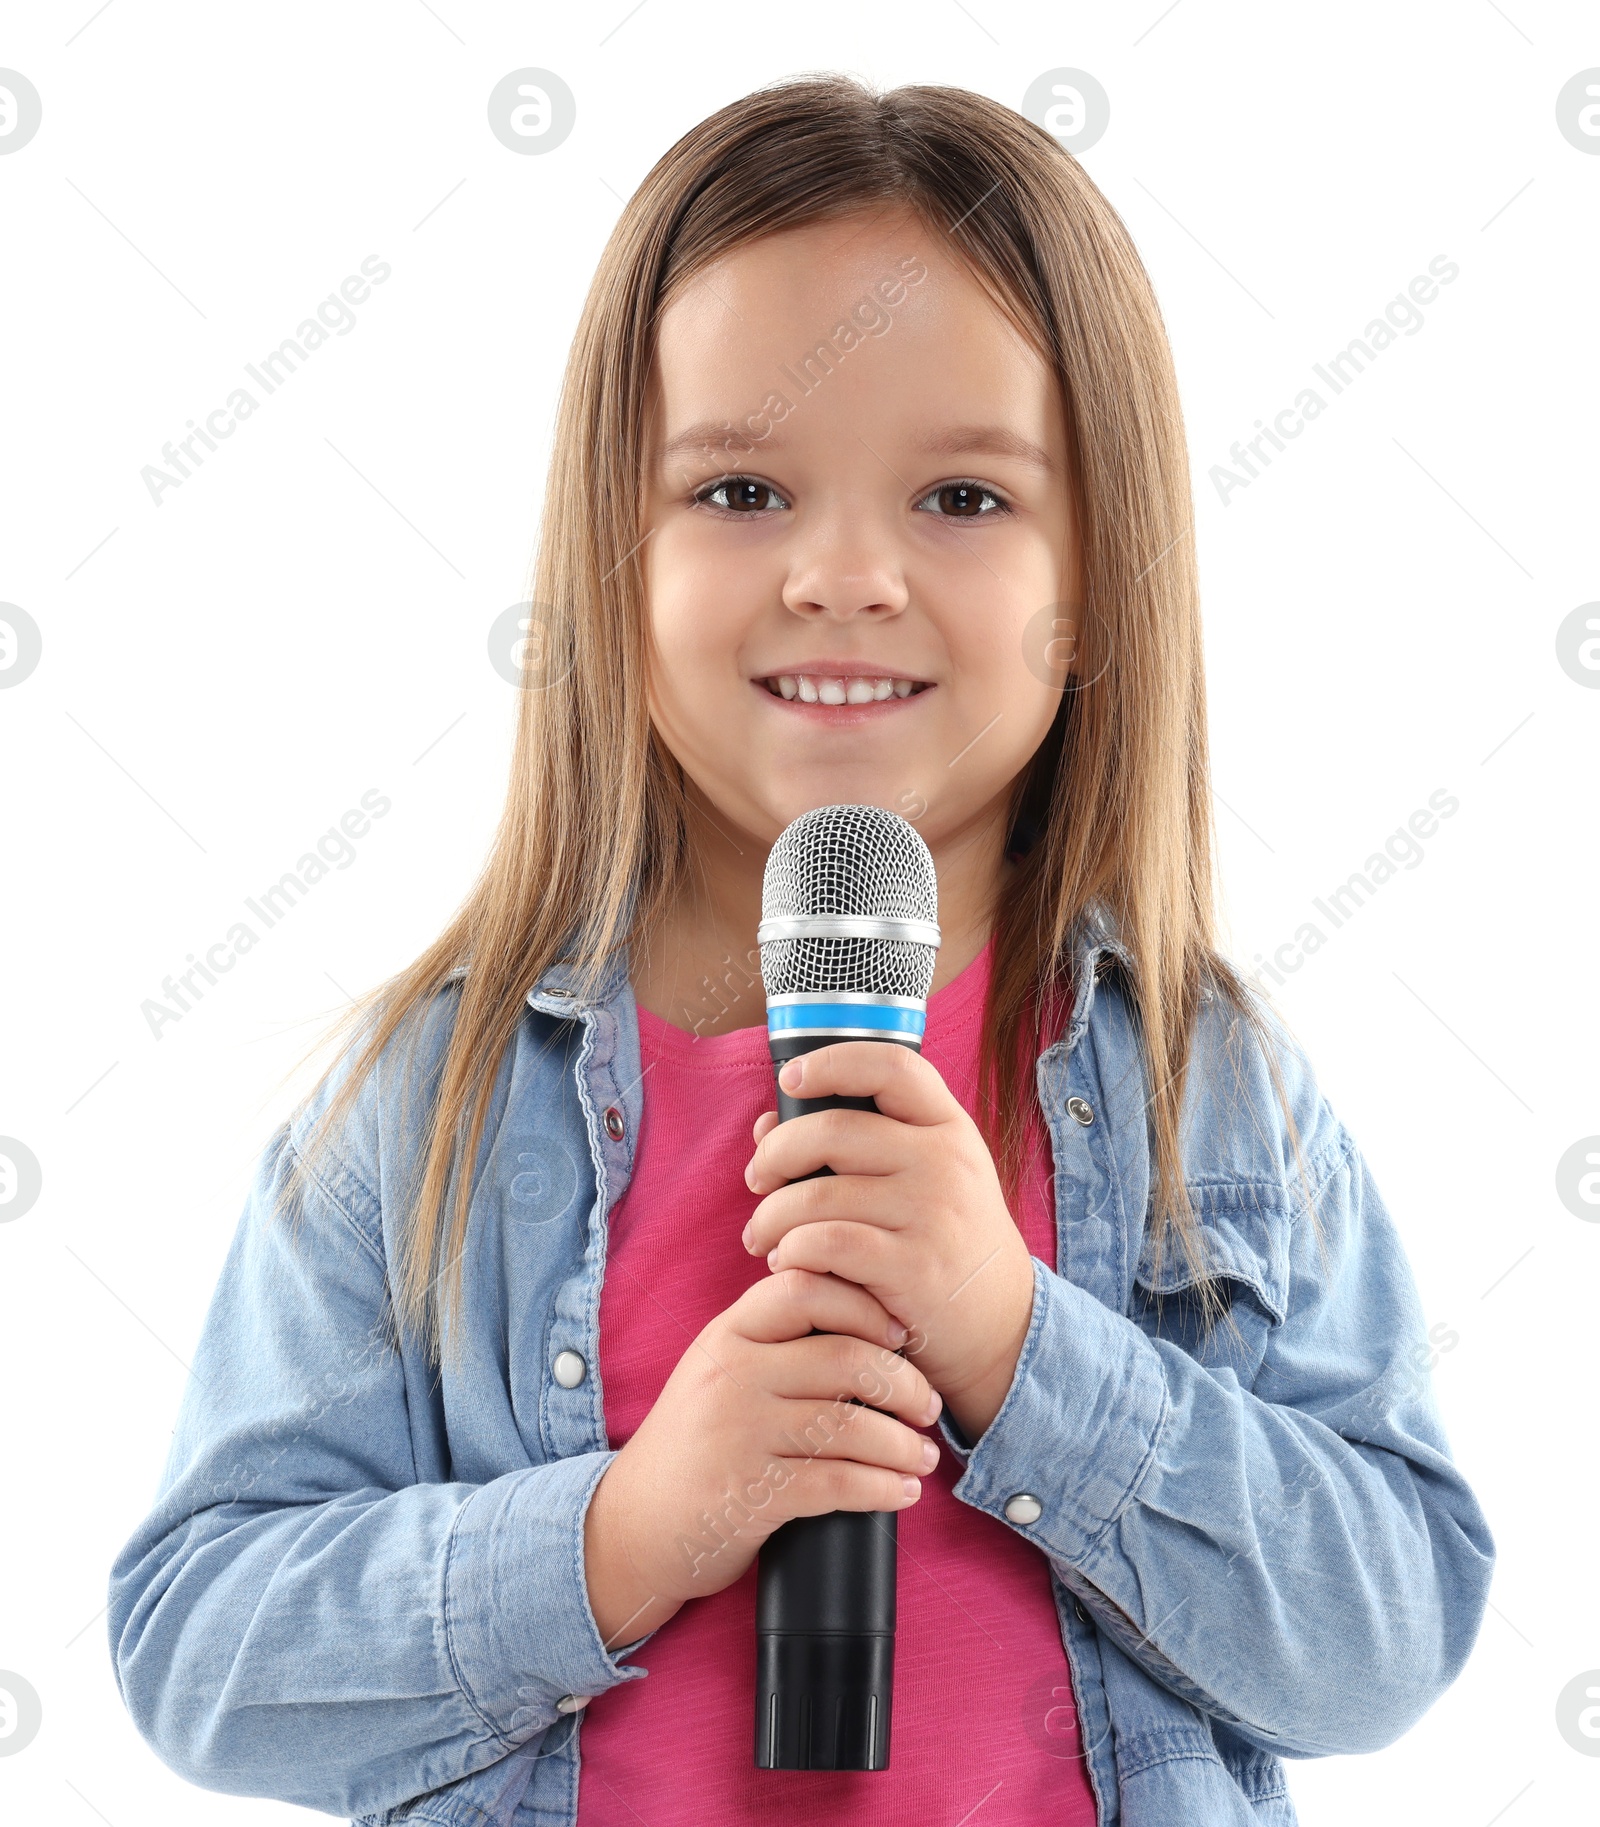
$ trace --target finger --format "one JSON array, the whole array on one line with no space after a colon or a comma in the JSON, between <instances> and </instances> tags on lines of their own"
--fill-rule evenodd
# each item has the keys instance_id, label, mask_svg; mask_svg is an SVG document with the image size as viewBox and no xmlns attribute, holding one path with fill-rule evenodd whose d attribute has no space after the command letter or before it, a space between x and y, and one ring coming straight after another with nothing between
<instances>
[{"instance_id":1,"label":"finger","mask_svg":"<svg viewBox=\"0 0 1600 1827\"><path fill-rule=\"evenodd\" d=\"M767 1264L772 1271L804 1269L868 1287L882 1286L893 1270L893 1259L899 1248L894 1236L877 1225L836 1219L801 1224L788 1231L768 1253Z\"/></svg>"},{"instance_id":2,"label":"finger","mask_svg":"<svg viewBox=\"0 0 1600 1827\"><path fill-rule=\"evenodd\" d=\"M753 1139L759 1144L762 1140L774 1127L778 1126L778 1113L774 1110L763 1111L756 1119L752 1131Z\"/></svg>"},{"instance_id":3,"label":"finger","mask_svg":"<svg viewBox=\"0 0 1600 1827\"><path fill-rule=\"evenodd\" d=\"M757 1344L803 1339L814 1329L824 1333L848 1334L863 1340L881 1341L892 1349L905 1340L908 1330L865 1288L829 1275L798 1270L793 1273L776 1273L754 1284L724 1315L739 1335Z\"/></svg>"},{"instance_id":4,"label":"finger","mask_svg":"<svg viewBox=\"0 0 1600 1827\"><path fill-rule=\"evenodd\" d=\"M921 1370L905 1358L873 1343L844 1334L820 1334L763 1348L760 1381L772 1395L787 1400L858 1402L897 1415L912 1426L928 1426L937 1416L942 1404Z\"/></svg>"},{"instance_id":5,"label":"finger","mask_svg":"<svg viewBox=\"0 0 1600 1827\"><path fill-rule=\"evenodd\" d=\"M903 1197L896 1197L885 1176L857 1176L831 1173L814 1178L803 1178L769 1193L755 1207L740 1238L751 1255L766 1256L786 1235L805 1225L829 1222L853 1222L892 1232L906 1228L916 1215Z\"/></svg>"},{"instance_id":6,"label":"finger","mask_svg":"<svg viewBox=\"0 0 1600 1827\"><path fill-rule=\"evenodd\" d=\"M843 1402L823 1408L809 1402L784 1403L778 1428L766 1448L771 1453L810 1458L842 1459L921 1477L932 1471L938 1460L937 1446L923 1434L897 1420L873 1409Z\"/></svg>"},{"instance_id":7,"label":"finger","mask_svg":"<svg viewBox=\"0 0 1600 1827\"><path fill-rule=\"evenodd\" d=\"M913 1505L921 1495L921 1482L917 1477L847 1461L797 1458L778 1461L788 1478L783 1488L783 1505L791 1516L819 1515L839 1510L862 1511L897 1511Z\"/></svg>"},{"instance_id":8,"label":"finger","mask_svg":"<svg viewBox=\"0 0 1600 1827\"><path fill-rule=\"evenodd\" d=\"M782 1090L801 1099L837 1095L872 1097L881 1113L903 1122L925 1125L948 1121L963 1111L935 1067L910 1046L874 1041L842 1041L799 1056L785 1063L779 1076Z\"/></svg>"},{"instance_id":9,"label":"finger","mask_svg":"<svg viewBox=\"0 0 1600 1827\"><path fill-rule=\"evenodd\" d=\"M763 1194L829 1166L834 1174L884 1175L901 1170L914 1160L915 1128L878 1113L845 1108L811 1112L779 1124L775 1119L757 1139L757 1146L745 1173L746 1185L754 1192Z\"/></svg>"}]
</instances>

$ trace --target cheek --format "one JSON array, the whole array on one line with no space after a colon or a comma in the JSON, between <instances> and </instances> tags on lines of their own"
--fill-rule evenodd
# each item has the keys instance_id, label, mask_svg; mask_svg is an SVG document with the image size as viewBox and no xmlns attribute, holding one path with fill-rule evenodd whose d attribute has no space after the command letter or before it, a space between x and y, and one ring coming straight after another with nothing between
<instances>
[{"instance_id":1,"label":"cheek","mask_svg":"<svg viewBox=\"0 0 1600 1827\"><path fill-rule=\"evenodd\" d=\"M1041 627L1047 632L1053 624L1049 602L1041 610L1030 600L1009 596L1001 602L972 602L941 618L953 673L968 703L964 714L969 717L982 705L990 706L986 716L1004 712L1001 728L1012 741L1031 732L1034 742L1047 729L1061 700L1061 671L1052 672L1042 648Z\"/></svg>"},{"instance_id":2,"label":"cheek","mask_svg":"<svg viewBox=\"0 0 1600 1827\"><path fill-rule=\"evenodd\" d=\"M736 636L773 592L773 556L755 536L730 537L719 527L709 529L688 516L668 515L649 539L644 579L654 627L673 630L676 644L710 651L725 645L731 631Z\"/></svg>"},{"instance_id":3,"label":"cheek","mask_svg":"<svg viewBox=\"0 0 1600 1827\"><path fill-rule=\"evenodd\" d=\"M651 708L666 737L684 728L690 719L700 741L719 720L706 718L707 707L719 703L726 712L729 691L742 686L740 658L752 619L748 588L727 575L727 566L709 563L702 543L671 528L654 537L645 579L650 635Z\"/></svg>"},{"instance_id":4,"label":"cheek","mask_svg":"<svg viewBox=\"0 0 1600 1827\"><path fill-rule=\"evenodd\" d=\"M988 725L982 739L961 757L961 789L985 796L999 790L1027 766L1052 727L1062 702L1062 691L1030 663L1026 632L1034 613L1032 606L1012 602L945 622L956 688L946 707L944 738L954 753Z\"/></svg>"}]
</instances>

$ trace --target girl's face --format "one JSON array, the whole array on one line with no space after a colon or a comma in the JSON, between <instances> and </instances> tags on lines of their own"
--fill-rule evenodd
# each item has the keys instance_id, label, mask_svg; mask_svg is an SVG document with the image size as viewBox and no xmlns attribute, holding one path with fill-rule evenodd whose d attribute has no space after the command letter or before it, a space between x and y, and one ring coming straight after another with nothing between
<instances>
[{"instance_id":1,"label":"girl's face","mask_svg":"<svg viewBox=\"0 0 1600 1827\"><path fill-rule=\"evenodd\" d=\"M730 254L683 289L660 317L642 557L648 593L653 723L714 819L767 845L794 816L823 803L872 803L903 814L933 847L1002 818L1007 789L1049 730L1067 673L1066 604L1078 601L1078 547L1063 404L1048 366L950 252L912 213L858 215L769 236Z\"/></svg>"}]
</instances>

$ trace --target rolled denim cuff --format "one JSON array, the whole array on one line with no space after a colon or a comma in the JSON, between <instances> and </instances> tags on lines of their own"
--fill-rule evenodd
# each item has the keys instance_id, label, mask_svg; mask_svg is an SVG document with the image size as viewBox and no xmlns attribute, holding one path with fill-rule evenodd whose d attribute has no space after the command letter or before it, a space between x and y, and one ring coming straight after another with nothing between
<instances>
[{"instance_id":1,"label":"rolled denim cuff","mask_svg":"<svg viewBox=\"0 0 1600 1827\"><path fill-rule=\"evenodd\" d=\"M1098 1541L1130 1501L1153 1464L1170 1403L1159 1352L1137 1326L1034 1259L1035 1293L1032 1318L1005 1401L980 1439L964 1452L946 1429L945 1438L967 1467L953 1489L957 1498L1000 1519L1055 1558L1081 1567L1092 1555Z\"/></svg>"},{"instance_id":2,"label":"rolled denim cuff","mask_svg":"<svg viewBox=\"0 0 1600 1827\"><path fill-rule=\"evenodd\" d=\"M973 1444L965 1435L946 1408L941 1410L937 1425L945 1444L958 1461L964 1464L968 1461L973 1450Z\"/></svg>"},{"instance_id":3,"label":"rolled denim cuff","mask_svg":"<svg viewBox=\"0 0 1600 1827\"><path fill-rule=\"evenodd\" d=\"M587 1699L647 1672L619 1665L645 1638L608 1652L589 1604L584 1555L584 1522L592 1491L616 1454L606 1451L577 1455L502 1476L479 1488L458 1512L447 1553L443 1625L452 1666L465 1694L490 1730L511 1746L540 1731Z\"/></svg>"}]
</instances>

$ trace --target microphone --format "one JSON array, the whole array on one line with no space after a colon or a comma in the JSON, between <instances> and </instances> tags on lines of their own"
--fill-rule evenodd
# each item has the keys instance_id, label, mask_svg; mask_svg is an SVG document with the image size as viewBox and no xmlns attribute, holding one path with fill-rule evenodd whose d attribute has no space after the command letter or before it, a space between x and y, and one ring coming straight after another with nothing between
<instances>
[{"instance_id":1,"label":"microphone","mask_svg":"<svg viewBox=\"0 0 1600 1827\"><path fill-rule=\"evenodd\" d=\"M778 835L765 866L758 939L774 1071L792 1057L844 1039L867 1039L920 1049L940 930L937 921L937 883L931 855L915 828L893 812L867 805L831 805L801 814ZM897 1512L841 1512L792 1519L773 1532L759 1552L755 1765L761 1769L874 1771L888 1768L896 1617ZM876 1109L868 1097L796 1098L777 1088L779 1121L828 1108Z\"/></svg>"}]
</instances>

